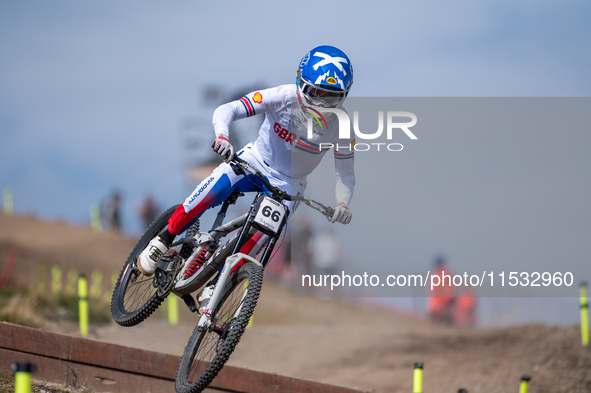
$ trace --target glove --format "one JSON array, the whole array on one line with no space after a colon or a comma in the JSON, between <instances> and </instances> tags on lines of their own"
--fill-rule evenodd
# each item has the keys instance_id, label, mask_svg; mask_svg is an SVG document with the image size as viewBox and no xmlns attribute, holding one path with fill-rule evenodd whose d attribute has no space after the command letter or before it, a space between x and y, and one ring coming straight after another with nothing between
<instances>
[{"instance_id":1,"label":"glove","mask_svg":"<svg viewBox=\"0 0 591 393\"><path fill-rule=\"evenodd\" d=\"M226 137L222 136L218 136L214 141L213 150L224 158L224 161L228 162L232 159L234 152L233 148L230 142Z\"/></svg>"},{"instance_id":2,"label":"glove","mask_svg":"<svg viewBox=\"0 0 591 393\"><path fill-rule=\"evenodd\" d=\"M344 203L340 202L334 207L334 212L333 217L328 219L332 223L339 222L343 224L347 224L351 221L352 215L352 214L348 208Z\"/></svg>"}]
</instances>

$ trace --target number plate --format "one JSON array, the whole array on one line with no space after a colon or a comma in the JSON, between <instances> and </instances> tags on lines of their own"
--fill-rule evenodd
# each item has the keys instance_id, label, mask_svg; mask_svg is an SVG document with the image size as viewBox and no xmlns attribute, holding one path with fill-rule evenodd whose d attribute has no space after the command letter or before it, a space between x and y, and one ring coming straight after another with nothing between
<instances>
[{"instance_id":1,"label":"number plate","mask_svg":"<svg viewBox=\"0 0 591 393\"><path fill-rule=\"evenodd\" d=\"M277 233L279 230L285 214L285 206L282 204L266 196L265 196L261 202L255 218L254 222L263 227L273 232Z\"/></svg>"}]
</instances>

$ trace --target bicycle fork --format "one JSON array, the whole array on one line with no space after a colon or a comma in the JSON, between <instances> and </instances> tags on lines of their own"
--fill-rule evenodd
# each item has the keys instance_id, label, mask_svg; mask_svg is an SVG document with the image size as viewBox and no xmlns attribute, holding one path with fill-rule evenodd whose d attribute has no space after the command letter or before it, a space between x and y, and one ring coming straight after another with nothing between
<instances>
[{"instance_id":1,"label":"bicycle fork","mask_svg":"<svg viewBox=\"0 0 591 393\"><path fill-rule=\"evenodd\" d=\"M244 260L255 264L264 269L270 259L271 254L287 220L285 215L278 230L276 233L266 233L271 236L267 246L264 251L260 262L246 254L239 252L251 228L262 230L265 234L265 230L257 225L253 225L254 218L259 207L259 203L263 196L263 193L259 193L252 204L245 223L241 230L231 255L227 258L215 288L206 309L200 319L198 325L199 332L208 329L211 325L213 314L213 310L215 310L221 298L223 291L234 268L240 261Z\"/></svg>"},{"instance_id":2,"label":"bicycle fork","mask_svg":"<svg viewBox=\"0 0 591 393\"><path fill-rule=\"evenodd\" d=\"M207 306L208 307L200 318L198 325L199 331L202 331L209 328L211 324L213 315L213 310L215 310L222 294L223 289L228 281L231 273L234 268L240 261L244 260L256 264L262 268L263 266L260 262L246 254L241 253L237 253L228 257L224 266L222 272ZM237 312L241 309L240 305Z\"/></svg>"},{"instance_id":3,"label":"bicycle fork","mask_svg":"<svg viewBox=\"0 0 591 393\"><path fill-rule=\"evenodd\" d=\"M241 260L245 259L260 265L259 262L247 255L239 252L241 247L244 242L249 231L252 225L254 204L252 204L245 223L241 229L236 243L233 250L233 254L227 258L217 283L214 288L214 290L206 309L201 316L198 325L199 332L208 329L211 325L213 314L213 310L215 310L221 297L222 292L226 285L233 269Z\"/></svg>"}]
</instances>

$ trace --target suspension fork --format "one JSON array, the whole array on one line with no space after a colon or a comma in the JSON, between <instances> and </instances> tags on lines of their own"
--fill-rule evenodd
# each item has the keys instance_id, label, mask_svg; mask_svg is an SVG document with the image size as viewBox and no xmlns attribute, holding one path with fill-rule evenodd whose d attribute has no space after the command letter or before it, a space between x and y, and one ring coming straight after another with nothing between
<instances>
[{"instance_id":1,"label":"suspension fork","mask_svg":"<svg viewBox=\"0 0 591 393\"><path fill-rule=\"evenodd\" d=\"M255 217L258 206L257 202L263 193L259 192L249 211L247 218L238 236L238 238L232 250L232 254L227 258L208 304L207 309L200 318L198 325L199 330L201 331L210 327L213 314L221 297L223 288L225 287L234 268L240 261L245 260L260 266L263 270L269 261L276 243L280 236L286 224L289 213L285 215L277 233L271 236L270 240L264 251L260 262L246 254L239 253L251 228Z\"/></svg>"},{"instance_id":2,"label":"suspension fork","mask_svg":"<svg viewBox=\"0 0 591 393\"><path fill-rule=\"evenodd\" d=\"M260 196L260 191L250 208L249 212L244 224L239 232L237 240L232 250L231 255L227 258L208 304L207 309L200 318L198 325L199 330L207 329L211 324L211 319L219 301L221 299L222 291L226 284L234 267L237 265L240 260L245 259L261 266L261 264L253 258L247 255L239 253L251 228L256 212L256 202Z\"/></svg>"},{"instance_id":3,"label":"suspension fork","mask_svg":"<svg viewBox=\"0 0 591 393\"><path fill-rule=\"evenodd\" d=\"M286 225L286 221L285 219L279 230L275 235L270 238L268 243L264 250L260 260L262 265L263 269L266 267L269 262L272 255L272 253L280 236L284 229L285 223Z\"/></svg>"},{"instance_id":4,"label":"suspension fork","mask_svg":"<svg viewBox=\"0 0 591 393\"><path fill-rule=\"evenodd\" d=\"M256 213L256 203L253 202L251 206L247 217L244 224L239 232L237 240L232 250L231 255L238 253L242 247L251 228L254 217ZM257 201L261 193L259 192L255 201Z\"/></svg>"},{"instance_id":5,"label":"suspension fork","mask_svg":"<svg viewBox=\"0 0 591 393\"><path fill-rule=\"evenodd\" d=\"M269 262L277 242L282 233L287 222L288 217L290 213L288 208L287 213L284 217L278 231L274 235L270 236L269 242L265 248L261 257L260 262L263 268L264 269ZM253 203L245 224L232 252L232 256L233 255L239 252L249 231L252 227L252 223L256 214L255 203ZM262 193L259 192L255 201L258 200Z\"/></svg>"}]
</instances>

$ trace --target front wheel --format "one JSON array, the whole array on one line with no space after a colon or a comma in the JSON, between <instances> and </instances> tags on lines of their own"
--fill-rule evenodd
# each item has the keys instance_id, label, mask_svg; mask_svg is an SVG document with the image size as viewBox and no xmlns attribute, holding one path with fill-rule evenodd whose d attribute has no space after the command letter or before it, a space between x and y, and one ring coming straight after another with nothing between
<instances>
[{"instance_id":1,"label":"front wheel","mask_svg":"<svg viewBox=\"0 0 591 393\"><path fill-rule=\"evenodd\" d=\"M262 286L263 274L262 268L252 263L244 263L230 278L223 291L221 300L213 313L212 322L210 327L201 331L196 327L183 353L177 372L175 383L175 389L177 393L197 393L203 391L217 375L224 365L238 343L248 324L258 300Z\"/></svg>"},{"instance_id":2,"label":"front wheel","mask_svg":"<svg viewBox=\"0 0 591 393\"><path fill-rule=\"evenodd\" d=\"M159 286L156 273L149 277L144 276L138 269L136 265L136 261L139 255L153 238L159 234L168 224L168 219L172 216L178 205L170 208L159 216L146 231L138 242L125 263L115 286L111 303L111 314L116 323L123 326L135 326L144 320L154 312L162 302L163 298L159 297L157 293Z\"/></svg>"}]
</instances>

